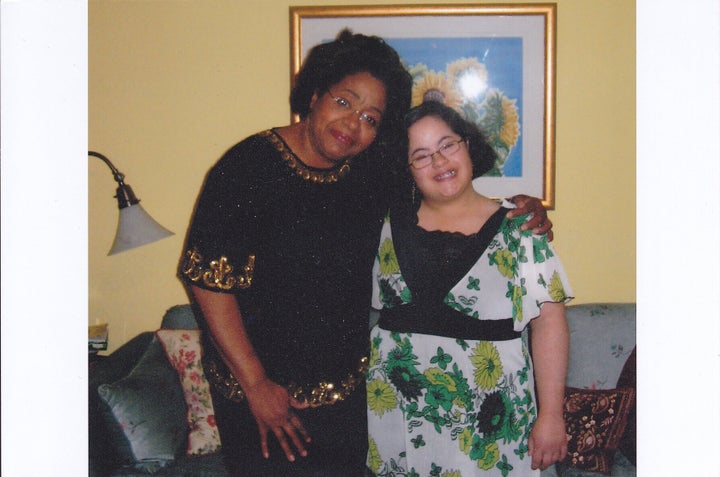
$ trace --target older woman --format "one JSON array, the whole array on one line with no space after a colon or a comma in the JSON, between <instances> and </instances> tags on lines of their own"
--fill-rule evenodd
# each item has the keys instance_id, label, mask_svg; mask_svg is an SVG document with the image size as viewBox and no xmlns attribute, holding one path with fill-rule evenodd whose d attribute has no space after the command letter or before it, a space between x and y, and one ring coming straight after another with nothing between
<instances>
[{"instance_id":1,"label":"older woman","mask_svg":"<svg viewBox=\"0 0 720 477\"><path fill-rule=\"evenodd\" d=\"M180 272L201 317L205 349L204 368L213 386L213 400L224 453L238 475L362 475L367 445L364 381L366 361L370 287L369 279L378 235L397 173L387 159L397 153L391 149L410 101L411 80L396 52L381 39L343 31L335 41L313 47L304 64L291 95L292 110L302 118L297 123L260 132L232 147L208 173L188 235ZM542 207L534 212L540 217L531 226L546 220Z\"/></svg>"},{"instance_id":2,"label":"older woman","mask_svg":"<svg viewBox=\"0 0 720 477\"><path fill-rule=\"evenodd\" d=\"M411 110L407 116L407 153L403 159L416 188L409 204L395 204L383 228L374 272L373 303L382 313L371 333L372 346L367 381L370 444L368 465L377 475L530 476L565 456L566 447L562 406L569 337L563 306L572 294L560 261L545 237L520 230L524 218L507 219L507 209L474 190L472 179L488 171L494 161L494 153L478 129L449 107L431 101ZM521 330L531 325L532 359Z\"/></svg>"}]
</instances>

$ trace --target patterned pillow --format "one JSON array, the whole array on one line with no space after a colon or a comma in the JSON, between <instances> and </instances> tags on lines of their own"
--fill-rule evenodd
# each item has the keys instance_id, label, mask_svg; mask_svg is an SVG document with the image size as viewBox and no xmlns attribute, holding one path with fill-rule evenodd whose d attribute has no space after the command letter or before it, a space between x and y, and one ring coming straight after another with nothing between
<instances>
[{"instance_id":1,"label":"patterned pillow","mask_svg":"<svg viewBox=\"0 0 720 477\"><path fill-rule=\"evenodd\" d=\"M612 468L614 456L626 426L628 416L634 397L634 388L626 388L603 390L595 390L572 388L567 388L565 393L564 412L568 442L568 454L562 464L587 471L609 474Z\"/></svg>"},{"instance_id":2,"label":"patterned pillow","mask_svg":"<svg viewBox=\"0 0 720 477\"><path fill-rule=\"evenodd\" d=\"M632 405L628 416L628 420L626 428L619 445L619 449L632 464L636 466L636 410L637 394L636 400ZM627 360L617 384L617 388L626 387L631 387L636 389L636 348L634 348Z\"/></svg>"},{"instance_id":3,"label":"patterned pillow","mask_svg":"<svg viewBox=\"0 0 720 477\"><path fill-rule=\"evenodd\" d=\"M218 451L221 445L219 432L215 422L215 415L209 385L203 370L201 362L202 350L200 340L200 331L196 329L191 330L173 329L162 329L157 331L156 335L164 347L166 355L178 374L183 390L187 407L187 419L190 429L188 437L187 454L191 456L210 454Z\"/></svg>"}]
</instances>

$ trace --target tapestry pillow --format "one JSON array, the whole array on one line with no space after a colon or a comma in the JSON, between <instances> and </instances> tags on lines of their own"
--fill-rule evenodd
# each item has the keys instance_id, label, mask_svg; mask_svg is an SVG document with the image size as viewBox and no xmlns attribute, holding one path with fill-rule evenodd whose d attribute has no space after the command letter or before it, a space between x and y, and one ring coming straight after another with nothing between
<instances>
[{"instance_id":1,"label":"tapestry pillow","mask_svg":"<svg viewBox=\"0 0 720 477\"><path fill-rule=\"evenodd\" d=\"M562 464L587 471L609 475L618 446L626 426L628 416L634 397L634 388L626 388L598 390L567 388L565 393L564 414L568 439L568 453Z\"/></svg>"},{"instance_id":2,"label":"tapestry pillow","mask_svg":"<svg viewBox=\"0 0 720 477\"><path fill-rule=\"evenodd\" d=\"M631 406L628 416L627 425L620 442L619 449L628 459L634 465L636 465L636 414L637 392L636 399ZM636 389L636 348L633 349L624 366L617 384L617 388L630 387Z\"/></svg>"},{"instance_id":3,"label":"tapestry pillow","mask_svg":"<svg viewBox=\"0 0 720 477\"><path fill-rule=\"evenodd\" d=\"M122 451L121 461L141 471L152 473L164 467L174 460L175 456L183 450L188 430L184 410L185 405L182 390L176 372L170 365L160 344L157 339L153 339L137 364L127 376L111 384L102 384L98 386L98 394L107 405L114 421L121 430L129 445L119 446Z\"/></svg>"},{"instance_id":4,"label":"tapestry pillow","mask_svg":"<svg viewBox=\"0 0 720 477\"><path fill-rule=\"evenodd\" d=\"M201 365L202 350L200 339L200 331L196 329L161 329L156 332L157 337L163 345L166 355L179 376L185 399L187 414L187 422L190 427L186 454L192 456L209 454L219 451L221 445L219 432L215 422L215 415L209 385Z\"/></svg>"}]
</instances>

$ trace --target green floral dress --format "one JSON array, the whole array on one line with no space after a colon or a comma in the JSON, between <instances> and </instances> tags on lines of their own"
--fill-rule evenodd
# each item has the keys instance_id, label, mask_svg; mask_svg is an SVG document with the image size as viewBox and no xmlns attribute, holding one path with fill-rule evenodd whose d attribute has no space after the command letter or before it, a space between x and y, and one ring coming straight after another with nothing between
<instances>
[{"instance_id":1,"label":"green floral dress","mask_svg":"<svg viewBox=\"0 0 720 477\"><path fill-rule=\"evenodd\" d=\"M531 459L528 453L528 438L537 414L535 399L533 369L526 336L522 331L539 312L543 302L567 302L572 294L563 268L547 238L519 230L525 218L505 219L506 209L500 209L478 234L471 236L440 232L426 232L413 223L397 225L403 220L385 220L373 274L374 280L373 306L381 311L381 321L371 330L371 351L367 381L369 440L368 466L378 476L426 476L447 477L540 475L530 468ZM390 312L403 311L401 320ZM494 327L506 329L495 334Z\"/></svg>"}]
</instances>

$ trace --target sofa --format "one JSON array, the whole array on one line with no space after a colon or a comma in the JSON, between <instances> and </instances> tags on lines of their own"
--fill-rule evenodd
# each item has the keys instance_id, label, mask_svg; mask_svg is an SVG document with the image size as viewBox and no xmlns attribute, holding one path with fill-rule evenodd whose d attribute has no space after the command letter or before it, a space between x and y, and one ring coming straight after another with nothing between
<instances>
[{"instance_id":1,"label":"sofa","mask_svg":"<svg viewBox=\"0 0 720 477\"><path fill-rule=\"evenodd\" d=\"M190 305L178 305L167 310L157 331L141 333L109 355L91 359L89 365L89 476L94 477L124 477L154 475L180 477L225 477L230 475L223 464L207 381L200 366L199 331ZM543 471L541 477L635 476L634 406L635 304L600 303L568 306L567 316L570 329L570 351L566 398L566 419L577 419L581 435L571 439L570 446L574 451L566 460Z\"/></svg>"},{"instance_id":2,"label":"sofa","mask_svg":"<svg viewBox=\"0 0 720 477\"><path fill-rule=\"evenodd\" d=\"M598 477L606 474L615 477L636 477L635 415L636 379L636 305L632 303L596 303L567 306L567 317L570 333L569 363L566 384L565 418L570 438L569 447L571 452L575 446L575 457L570 451L567 458L542 472L540 477ZM590 427L593 417L599 417L594 433ZM606 411L612 411L614 419L610 420ZM577 422L583 423L582 430L578 432ZM589 416L589 422L582 421Z\"/></svg>"}]
</instances>

